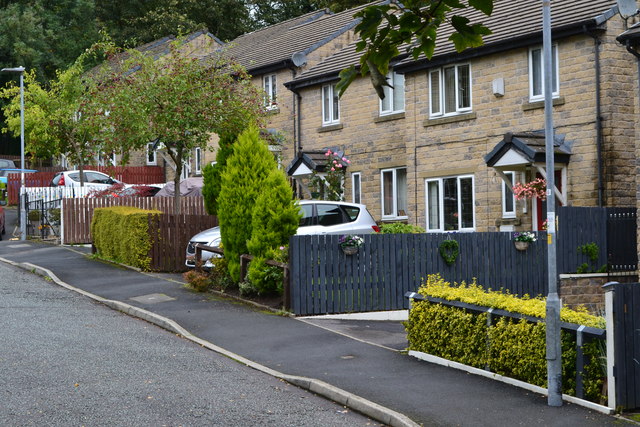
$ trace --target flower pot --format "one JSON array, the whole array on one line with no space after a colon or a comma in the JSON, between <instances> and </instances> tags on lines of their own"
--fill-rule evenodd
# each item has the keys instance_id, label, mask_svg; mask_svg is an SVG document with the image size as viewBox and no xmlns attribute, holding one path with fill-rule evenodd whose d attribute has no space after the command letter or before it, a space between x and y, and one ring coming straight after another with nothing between
<instances>
[{"instance_id":1,"label":"flower pot","mask_svg":"<svg viewBox=\"0 0 640 427\"><path fill-rule=\"evenodd\" d=\"M356 246L342 246L342 251L347 255L353 255L357 253L358 253L359 248Z\"/></svg>"},{"instance_id":2,"label":"flower pot","mask_svg":"<svg viewBox=\"0 0 640 427\"><path fill-rule=\"evenodd\" d=\"M529 242L523 241L514 241L515 246L517 250L523 251L527 250L529 246Z\"/></svg>"}]
</instances>

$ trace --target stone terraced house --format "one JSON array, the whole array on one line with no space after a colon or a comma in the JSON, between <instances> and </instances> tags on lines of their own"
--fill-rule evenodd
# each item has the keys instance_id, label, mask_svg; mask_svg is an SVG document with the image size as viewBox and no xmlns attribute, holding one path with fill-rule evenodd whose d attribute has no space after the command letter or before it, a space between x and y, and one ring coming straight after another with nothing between
<instances>
[{"instance_id":1,"label":"stone terraced house","mask_svg":"<svg viewBox=\"0 0 640 427\"><path fill-rule=\"evenodd\" d=\"M353 43L287 82L285 86L301 96L298 120L300 129L299 152L310 152L337 146L351 159L345 184L348 200L365 203L378 221L404 221L425 227L429 231L487 231L540 228L544 214L541 203L516 201L506 181L526 182L545 175L544 128L544 98L542 92L542 7L539 2L496 0L491 18L470 11L470 18L484 22L493 32L482 47L456 54L443 32L432 60L397 59L389 76L393 86L381 102L367 79L356 80L341 99L332 104L333 110L328 116L323 96L334 90L340 70L359 61ZM635 60L616 40L627 24L616 12L615 1L553 1L552 5L553 71L557 202L567 206L636 206L635 163ZM290 171L294 175L302 162L293 162Z\"/></svg>"}]
</instances>

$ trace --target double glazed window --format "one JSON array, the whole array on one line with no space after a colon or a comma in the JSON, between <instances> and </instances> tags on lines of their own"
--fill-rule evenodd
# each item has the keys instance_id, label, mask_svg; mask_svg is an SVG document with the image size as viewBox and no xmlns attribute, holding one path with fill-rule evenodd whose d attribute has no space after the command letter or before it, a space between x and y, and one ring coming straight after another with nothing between
<instances>
[{"instance_id":1,"label":"double glazed window","mask_svg":"<svg viewBox=\"0 0 640 427\"><path fill-rule=\"evenodd\" d=\"M387 76L387 80L392 87L387 86L383 86L385 97L384 99L380 100L380 115L386 115L401 112L403 112L405 107L404 90L404 75L393 72L390 72Z\"/></svg>"},{"instance_id":2,"label":"double glazed window","mask_svg":"<svg viewBox=\"0 0 640 427\"><path fill-rule=\"evenodd\" d=\"M474 183L473 176L458 176L443 178L425 180L426 192L427 231L473 231L475 227L474 202Z\"/></svg>"},{"instance_id":3,"label":"double glazed window","mask_svg":"<svg viewBox=\"0 0 640 427\"><path fill-rule=\"evenodd\" d=\"M202 150L200 147L196 147L195 150L195 174L197 175L201 175L202 173Z\"/></svg>"},{"instance_id":4,"label":"double glazed window","mask_svg":"<svg viewBox=\"0 0 640 427\"><path fill-rule=\"evenodd\" d=\"M429 71L429 78L430 100L430 116L438 116L460 114L471 110L471 70L469 64L460 64Z\"/></svg>"},{"instance_id":5,"label":"double glazed window","mask_svg":"<svg viewBox=\"0 0 640 427\"><path fill-rule=\"evenodd\" d=\"M351 174L352 180L352 202L355 203L361 203L361 174L359 173L353 173Z\"/></svg>"},{"instance_id":6,"label":"double glazed window","mask_svg":"<svg viewBox=\"0 0 640 427\"><path fill-rule=\"evenodd\" d=\"M516 218L516 201L515 196L513 192L509 187L503 179L502 184L502 204L503 218ZM511 185L515 184L515 172L504 172L504 174L507 178Z\"/></svg>"},{"instance_id":7,"label":"double glazed window","mask_svg":"<svg viewBox=\"0 0 640 427\"><path fill-rule=\"evenodd\" d=\"M273 109L277 108L277 95L276 74L268 75L263 77L263 85L265 93L265 107L268 109Z\"/></svg>"},{"instance_id":8,"label":"double glazed window","mask_svg":"<svg viewBox=\"0 0 640 427\"><path fill-rule=\"evenodd\" d=\"M339 103L339 99L335 84L331 84L322 86L322 103L323 125L324 126L335 124L339 123L340 119Z\"/></svg>"},{"instance_id":9,"label":"double glazed window","mask_svg":"<svg viewBox=\"0 0 640 427\"><path fill-rule=\"evenodd\" d=\"M544 60L542 47L529 49L529 69L530 91L530 100L535 101L544 100ZM559 94L559 88L558 84L559 78L557 45L552 45L552 96L556 98Z\"/></svg>"},{"instance_id":10,"label":"double glazed window","mask_svg":"<svg viewBox=\"0 0 640 427\"><path fill-rule=\"evenodd\" d=\"M382 218L386 219L407 218L407 172L406 168L395 168L381 171L382 205Z\"/></svg>"},{"instance_id":11,"label":"double glazed window","mask_svg":"<svg viewBox=\"0 0 640 427\"><path fill-rule=\"evenodd\" d=\"M149 165L156 165L157 163L156 150L154 149L155 145L155 143L147 143L147 149L146 164Z\"/></svg>"}]
</instances>

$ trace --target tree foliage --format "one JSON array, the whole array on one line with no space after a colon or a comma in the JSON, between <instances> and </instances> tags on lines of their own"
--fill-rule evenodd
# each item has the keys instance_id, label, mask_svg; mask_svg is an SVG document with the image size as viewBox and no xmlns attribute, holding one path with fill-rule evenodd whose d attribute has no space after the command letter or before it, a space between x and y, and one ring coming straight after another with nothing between
<instances>
[{"instance_id":1,"label":"tree foliage","mask_svg":"<svg viewBox=\"0 0 640 427\"><path fill-rule=\"evenodd\" d=\"M421 54L429 60L432 56L436 46L437 36L441 25L448 24L454 29L448 40L454 45L456 50L460 52L467 48L480 47L483 43L483 36L491 34L490 30L480 23L473 23L467 18L457 13L469 8L475 9L488 16L492 13L494 0L407 0L400 3L393 2L370 5L354 15L362 20L354 29L361 40L356 44L356 51L362 52L359 73L353 65L340 73L341 79L337 86L341 96L358 74L364 76L370 74L372 84L381 98L385 98L381 87L388 84L385 77L388 72L390 61L401 54L401 49L416 60Z\"/></svg>"},{"instance_id":2,"label":"tree foliage","mask_svg":"<svg viewBox=\"0 0 640 427\"><path fill-rule=\"evenodd\" d=\"M216 162L214 165L208 164L203 169L203 183L202 194L206 212L211 215L217 215L217 201L221 188L221 176L223 171L226 166L228 157L233 153L233 147L232 145L236 138L235 136L224 136L220 138L219 147L216 153Z\"/></svg>"},{"instance_id":3,"label":"tree foliage","mask_svg":"<svg viewBox=\"0 0 640 427\"><path fill-rule=\"evenodd\" d=\"M268 176L276 166L275 158L269 151L266 143L260 139L258 129L252 127L243 132L238 138L237 142L233 144L233 154L228 160L227 165L222 174L222 186L218 200L218 217L221 229L222 242L228 262L229 273L236 282L241 280L240 272L239 255L248 253L247 242L252 238L252 223L254 206L261 192L268 190L265 186L265 182Z\"/></svg>"},{"instance_id":4,"label":"tree foliage","mask_svg":"<svg viewBox=\"0 0 640 427\"><path fill-rule=\"evenodd\" d=\"M129 50L106 64L98 74L100 84L96 86L91 98L98 113L91 117L101 131L101 140L106 150L122 153L125 163L130 151L143 149L151 141L158 141L175 165L176 213L179 213L179 182L184 162L196 146L205 150L212 134L236 134L248 126L260 121L264 113L259 92L244 69L221 52L202 59L191 56L180 50L181 43L180 39L171 44L170 54L158 59L135 50Z\"/></svg>"},{"instance_id":5,"label":"tree foliage","mask_svg":"<svg viewBox=\"0 0 640 427\"><path fill-rule=\"evenodd\" d=\"M58 72L48 86L41 85L37 80L35 71L25 73L24 81L25 115L24 119L26 151L33 153L37 157L46 157L64 155L73 163L78 164L81 171L85 164L92 163L101 150L96 140L98 130L89 118L95 114L94 105L89 102L92 80L83 78L87 63L92 61L101 48L97 47L83 53L68 69ZM0 98L8 99L9 103L3 109L7 127L3 130L8 130L16 136L20 136L20 87L13 82L0 91Z\"/></svg>"}]
</instances>

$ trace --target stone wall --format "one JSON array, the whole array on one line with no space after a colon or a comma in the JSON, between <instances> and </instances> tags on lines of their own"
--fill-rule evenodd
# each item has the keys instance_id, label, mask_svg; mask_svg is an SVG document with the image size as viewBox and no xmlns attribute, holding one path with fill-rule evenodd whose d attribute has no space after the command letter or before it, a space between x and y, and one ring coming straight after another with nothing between
<instances>
[{"instance_id":1,"label":"stone wall","mask_svg":"<svg viewBox=\"0 0 640 427\"><path fill-rule=\"evenodd\" d=\"M608 282L615 281L622 283L634 282L638 281L638 275L616 276L609 276L605 274L579 274L571 275L568 274L564 275L560 275L559 295L562 300L562 305L571 308L575 308L580 305L584 305L591 313L601 315L604 311L604 301L605 301L603 285Z\"/></svg>"}]
</instances>

